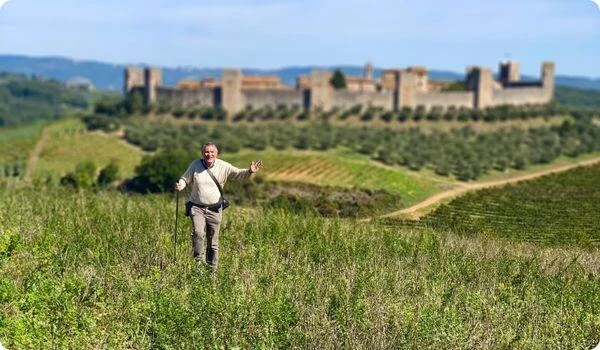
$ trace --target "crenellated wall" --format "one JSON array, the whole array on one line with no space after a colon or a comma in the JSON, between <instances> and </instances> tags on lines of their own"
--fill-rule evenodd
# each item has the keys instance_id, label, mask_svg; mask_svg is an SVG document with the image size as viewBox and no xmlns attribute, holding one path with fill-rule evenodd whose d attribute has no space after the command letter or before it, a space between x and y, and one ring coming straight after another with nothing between
<instances>
[{"instance_id":1,"label":"crenellated wall","mask_svg":"<svg viewBox=\"0 0 600 350\"><path fill-rule=\"evenodd\" d=\"M386 110L389 110L393 109L393 92L365 92L342 90L332 90L331 102L332 106L342 109L348 109L359 104L366 107L366 106L381 107Z\"/></svg>"},{"instance_id":2,"label":"crenellated wall","mask_svg":"<svg viewBox=\"0 0 600 350\"><path fill-rule=\"evenodd\" d=\"M334 90L330 83L331 73L326 71L313 71L309 76L310 85L296 88L276 87L247 88L242 85L243 76L240 69L224 69L221 82L211 87L187 88L174 88L162 86L162 70L155 68L147 68L127 67L124 73L124 94L134 91L142 91L148 103L158 102L187 107L194 106L220 107L226 110L231 117L251 104L255 110L267 106L276 107L282 105L290 107L299 106L307 110L329 110L333 108L348 109L356 105L380 107L386 110L398 110L406 107L415 108L420 105L430 110L433 106L478 109L502 105L544 104L551 101L554 93L554 83L555 65L551 62L543 62L541 69L540 80L535 82L522 82L519 77L520 71L518 62L509 62L500 64L500 81L495 80L491 69L477 66L469 66L466 71L465 85L467 90L447 92L424 91L422 84L425 68L391 69L384 70L382 80L378 82L380 91ZM370 67L365 71L370 74Z\"/></svg>"},{"instance_id":3,"label":"crenellated wall","mask_svg":"<svg viewBox=\"0 0 600 350\"><path fill-rule=\"evenodd\" d=\"M158 87L156 91L157 97L157 101L160 103L164 102L173 105L179 105L183 107L196 106L213 107L215 104L217 89L211 88L187 89L181 89L166 87Z\"/></svg>"},{"instance_id":4,"label":"crenellated wall","mask_svg":"<svg viewBox=\"0 0 600 350\"><path fill-rule=\"evenodd\" d=\"M501 89L492 90L492 105L504 105L508 104L512 105L543 104L549 102L547 94L543 87L512 87Z\"/></svg>"},{"instance_id":5,"label":"crenellated wall","mask_svg":"<svg viewBox=\"0 0 600 350\"><path fill-rule=\"evenodd\" d=\"M474 99L474 93L470 91L463 92L431 92L427 93L421 92L416 93L415 98L415 106L424 106L428 110L435 106L441 107L445 109L453 106L457 108L463 107L472 108Z\"/></svg>"},{"instance_id":6,"label":"crenellated wall","mask_svg":"<svg viewBox=\"0 0 600 350\"><path fill-rule=\"evenodd\" d=\"M251 105L255 110L267 106L276 107L280 105L284 105L290 108L294 106L303 107L303 92L300 90L258 90L244 89L242 92L242 98L245 106Z\"/></svg>"}]
</instances>

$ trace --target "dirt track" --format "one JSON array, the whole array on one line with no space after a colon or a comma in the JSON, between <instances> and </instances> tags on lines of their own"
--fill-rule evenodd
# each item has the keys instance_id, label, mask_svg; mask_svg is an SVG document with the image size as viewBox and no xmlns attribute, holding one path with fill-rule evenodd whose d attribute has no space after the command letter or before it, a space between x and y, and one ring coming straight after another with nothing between
<instances>
[{"instance_id":1,"label":"dirt track","mask_svg":"<svg viewBox=\"0 0 600 350\"><path fill-rule=\"evenodd\" d=\"M23 179L30 180L32 176L36 166L39 156L45 145L49 137L49 131L47 126L44 127L38 140L33 150L29 156Z\"/></svg>"},{"instance_id":2,"label":"dirt track","mask_svg":"<svg viewBox=\"0 0 600 350\"><path fill-rule=\"evenodd\" d=\"M564 165L559 166L541 171L525 174L511 178L471 184L465 183L459 185L459 187L443 192L437 194L417 204L407 208L383 215L383 217L406 216L412 219L417 219L426 213L421 211L421 210L429 207L445 199L456 197L463 194L467 191L500 186L510 183L536 178L545 175L565 171L576 167L593 165L600 162L600 158L596 158L585 161L582 161L577 163Z\"/></svg>"}]
</instances>

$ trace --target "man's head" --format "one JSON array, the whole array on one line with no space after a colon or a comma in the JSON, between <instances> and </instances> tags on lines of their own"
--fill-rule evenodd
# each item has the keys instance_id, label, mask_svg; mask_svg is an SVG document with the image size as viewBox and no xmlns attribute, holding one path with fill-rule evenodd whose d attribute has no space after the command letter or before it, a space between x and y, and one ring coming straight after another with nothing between
<instances>
[{"instance_id":1,"label":"man's head","mask_svg":"<svg viewBox=\"0 0 600 350\"><path fill-rule=\"evenodd\" d=\"M203 158L208 165L212 166L218 155L218 150L217 146L213 143L210 142L203 145L202 150Z\"/></svg>"}]
</instances>

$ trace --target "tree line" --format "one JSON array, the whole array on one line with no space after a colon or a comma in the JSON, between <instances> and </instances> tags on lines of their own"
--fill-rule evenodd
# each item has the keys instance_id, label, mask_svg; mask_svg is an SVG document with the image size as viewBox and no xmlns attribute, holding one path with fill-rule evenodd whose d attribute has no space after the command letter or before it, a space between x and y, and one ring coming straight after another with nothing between
<instances>
[{"instance_id":1,"label":"tree line","mask_svg":"<svg viewBox=\"0 0 600 350\"><path fill-rule=\"evenodd\" d=\"M22 124L40 120L55 120L73 112L85 110L90 106L92 97L89 92L73 88L69 88L64 84L54 80L48 80L36 77L30 77L5 73L0 73L0 127Z\"/></svg>"},{"instance_id":2,"label":"tree line","mask_svg":"<svg viewBox=\"0 0 600 350\"><path fill-rule=\"evenodd\" d=\"M192 124L180 125L131 122L126 125L125 139L147 151L182 148L198 150L206 139L218 143L223 151L233 153L245 148L261 151L270 147L279 150L291 149L324 151L336 147L346 147L389 165L399 165L414 170L429 168L442 176L455 176L461 180L474 180L492 170L525 169L530 165L548 163L562 155L573 157L583 154L600 151L600 126L586 119L572 121L568 120L557 126L545 126L525 130L516 127L500 129L493 132L480 133L468 126L446 132L440 131L426 132L417 127L400 131L388 128L336 126L325 121L308 123L299 125L275 123L266 123L249 126L220 124L209 126L205 124Z\"/></svg>"}]
</instances>

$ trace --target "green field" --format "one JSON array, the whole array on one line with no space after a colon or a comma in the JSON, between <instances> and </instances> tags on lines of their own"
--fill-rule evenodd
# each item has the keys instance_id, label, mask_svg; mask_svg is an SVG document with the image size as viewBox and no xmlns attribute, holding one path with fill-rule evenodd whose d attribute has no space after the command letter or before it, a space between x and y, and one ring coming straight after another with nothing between
<instances>
[{"instance_id":1,"label":"green field","mask_svg":"<svg viewBox=\"0 0 600 350\"><path fill-rule=\"evenodd\" d=\"M572 171L498 189L475 192L443 206L416 225L386 220L361 221L320 217L265 205L253 205L251 209L236 205L228 209L221 232L220 267L216 280L194 266L191 256L190 225L180 210L176 247L174 243L175 199L166 195L136 195L104 190L87 191L48 186L14 186L13 182L0 182L0 343L10 349L50 348L167 349L229 348L400 349L409 348L490 349L590 349L600 341L600 255L598 251L600 166ZM296 182L335 188L390 191L408 206L457 183L453 178L436 176L430 168L412 172L398 166L387 166L340 146L324 151L277 150L222 152L222 158L242 168L258 157L266 162L260 178L280 186ZM85 131L80 121L69 119L52 124L34 174L39 178L64 175L82 161L93 160L99 168L117 158L124 176L132 176L144 153L112 135ZM40 128L18 129L25 137L4 138L11 145L20 145L19 139L37 139ZM226 190L236 190L232 182Z\"/></svg>"},{"instance_id":2,"label":"green field","mask_svg":"<svg viewBox=\"0 0 600 350\"><path fill-rule=\"evenodd\" d=\"M79 192L56 189L0 190L0 338L8 349L27 348L193 349L204 348L336 348L370 349L376 348L589 349L600 340L600 300L599 255L574 248L564 250L461 236L421 229L408 230L385 225L299 216L280 211L228 209L221 237L221 265L215 282L195 267L190 256L189 223L181 219L178 232L177 264L168 264L173 257L174 199L166 196L134 196L108 192Z\"/></svg>"},{"instance_id":3,"label":"green field","mask_svg":"<svg viewBox=\"0 0 600 350\"><path fill-rule=\"evenodd\" d=\"M302 182L319 185L328 186L350 187L375 190L382 189L398 195L402 196L408 205L423 199L441 190L439 185L448 180L441 177L425 177L416 172L412 172L397 166L385 166L362 155L357 154L347 149L339 148L325 152L288 150L284 151L244 151L233 154L222 154L224 159L239 167L247 167L251 161L260 158L265 162L264 175L268 180Z\"/></svg>"},{"instance_id":4,"label":"green field","mask_svg":"<svg viewBox=\"0 0 600 350\"><path fill-rule=\"evenodd\" d=\"M407 224L432 227L438 230L448 230L472 236L479 235L550 244L566 244L598 247L600 243L600 164L595 166L578 168L562 173L549 175L536 179L502 187L471 192L440 207L417 222Z\"/></svg>"},{"instance_id":5,"label":"green field","mask_svg":"<svg viewBox=\"0 0 600 350\"><path fill-rule=\"evenodd\" d=\"M33 149L38 138L45 123L43 122L38 122L16 127L8 127L0 128L0 144L2 144L2 149L0 152L0 164L19 162L25 162Z\"/></svg>"},{"instance_id":6,"label":"green field","mask_svg":"<svg viewBox=\"0 0 600 350\"><path fill-rule=\"evenodd\" d=\"M98 168L105 166L112 160L116 160L123 176L130 177L134 174L134 169L139 163L143 154L140 150L125 143L110 135L97 132L91 133L86 131L81 121L74 119L67 119L50 125L50 136L40 155L34 174L37 178L45 178L49 176L60 177L73 170L78 163L88 160L93 161Z\"/></svg>"}]
</instances>

